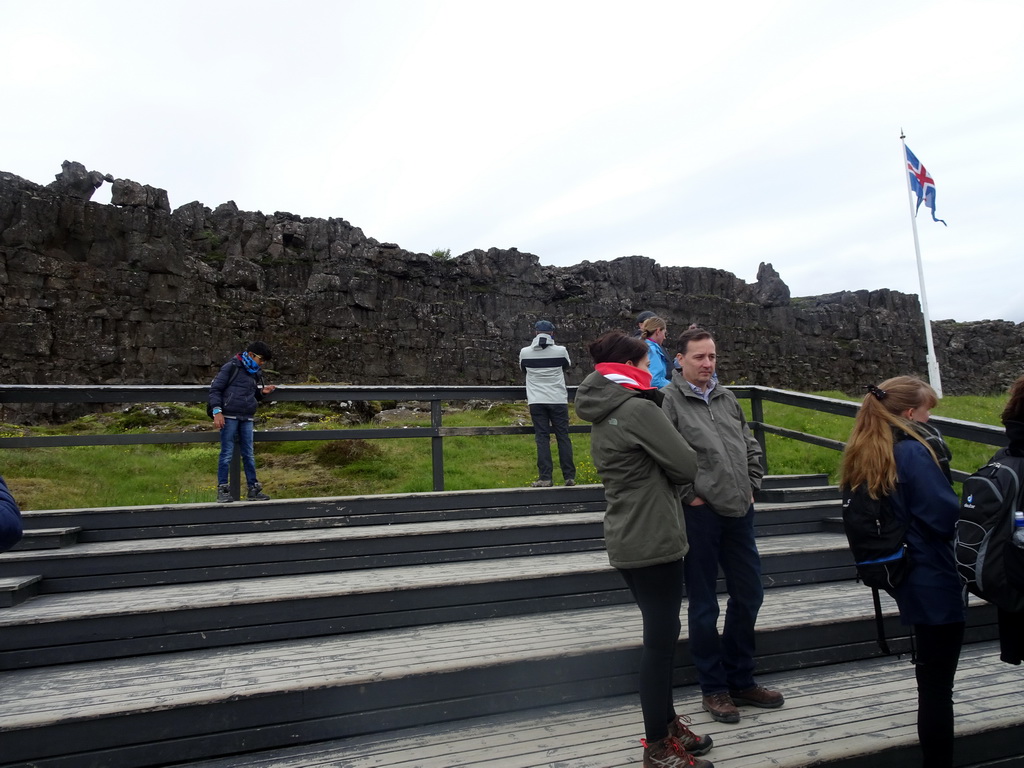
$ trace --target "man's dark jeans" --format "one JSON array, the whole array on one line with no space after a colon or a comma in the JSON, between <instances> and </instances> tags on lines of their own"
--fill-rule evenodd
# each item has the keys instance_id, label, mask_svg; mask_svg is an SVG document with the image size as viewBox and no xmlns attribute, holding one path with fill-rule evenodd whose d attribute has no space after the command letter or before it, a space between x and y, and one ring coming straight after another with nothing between
<instances>
[{"instance_id":1,"label":"man's dark jeans","mask_svg":"<svg viewBox=\"0 0 1024 768\"><path fill-rule=\"evenodd\" d=\"M750 507L744 517L719 516L709 504L695 506L684 505L689 550L684 560L684 568L688 605L689 651L698 673L698 681L704 695L734 690L743 690L753 686L755 635L754 627L763 596L760 561L754 538L754 507ZM719 565L722 569L729 597L722 636L717 632L717 621L720 614L716 588Z\"/></svg>"},{"instance_id":2,"label":"man's dark jeans","mask_svg":"<svg viewBox=\"0 0 1024 768\"><path fill-rule=\"evenodd\" d=\"M537 450L538 475L540 480L552 480L553 466L550 445L550 435L553 430L557 442L560 466L563 476L563 481L575 480L576 472L573 456L573 450L568 431L569 425L568 404L530 404L529 408L534 427Z\"/></svg>"}]
</instances>

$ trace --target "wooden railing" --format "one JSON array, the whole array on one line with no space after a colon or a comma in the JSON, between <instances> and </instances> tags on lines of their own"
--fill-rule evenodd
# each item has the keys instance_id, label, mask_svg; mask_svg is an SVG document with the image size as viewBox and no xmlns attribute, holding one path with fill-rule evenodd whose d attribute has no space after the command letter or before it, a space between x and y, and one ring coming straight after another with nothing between
<instances>
[{"instance_id":1,"label":"wooden railing","mask_svg":"<svg viewBox=\"0 0 1024 768\"><path fill-rule=\"evenodd\" d=\"M773 434L827 448L842 451L845 446L843 442L767 424L764 418L764 403L771 402L855 418L860 407L858 402L842 400L758 386L734 386L729 388L739 398L749 399L751 403L751 427L760 444L766 460L768 456L765 443L765 434ZM1007 445L1004 428L936 416L932 416L930 420L942 433L944 437L960 439L1000 447ZM961 482L970 474L952 469L953 480Z\"/></svg>"},{"instance_id":2,"label":"wooden railing","mask_svg":"<svg viewBox=\"0 0 1024 768\"><path fill-rule=\"evenodd\" d=\"M276 388L272 400L317 403L366 401L430 402L430 427L399 427L256 431L256 442L319 441L350 439L430 438L431 442L433 489L444 490L443 440L450 437L532 434L532 427L444 427L442 403L473 400L496 401L525 401L524 386L351 386L289 385ZM0 385L0 404L60 404L83 403L108 404L141 403L206 403L208 396L208 385ZM842 451L843 442L764 423L764 403L772 402L855 418L859 403L758 386L734 386L729 388L738 398L750 400L752 418L750 424L767 460L765 435L772 434ZM0 437L0 449L43 447L220 442L218 431L193 432L129 433L102 435L71 435L24 437ZM1003 428L939 417L931 417L945 436L996 446L1007 444ZM232 489L237 493L240 483L240 465L237 451L231 474ZM589 425L569 427L571 432L590 433ZM954 479L963 480L968 474L954 470ZM574 397L576 387L569 387L570 399Z\"/></svg>"}]
</instances>

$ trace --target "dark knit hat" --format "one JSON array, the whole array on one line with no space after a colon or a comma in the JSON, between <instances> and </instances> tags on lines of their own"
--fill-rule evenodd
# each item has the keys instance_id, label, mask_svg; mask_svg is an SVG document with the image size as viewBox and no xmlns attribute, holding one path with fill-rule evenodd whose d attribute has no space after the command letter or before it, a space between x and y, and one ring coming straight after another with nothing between
<instances>
[{"instance_id":1,"label":"dark knit hat","mask_svg":"<svg viewBox=\"0 0 1024 768\"><path fill-rule=\"evenodd\" d=\"M259 341L252 342L254 343L249 344L245 351L259 356L264 360L268 361L272 359L272 353L269 347L266 343Z\"/></svg>"}]
</instances>

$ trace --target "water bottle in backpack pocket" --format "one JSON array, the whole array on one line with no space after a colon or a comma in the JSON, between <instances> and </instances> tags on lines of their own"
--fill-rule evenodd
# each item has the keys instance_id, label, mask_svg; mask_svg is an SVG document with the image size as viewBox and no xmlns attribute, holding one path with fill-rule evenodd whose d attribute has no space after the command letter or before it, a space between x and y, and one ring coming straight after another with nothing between
<instances>
[{"instance_id":1,"label":"water bottle in backpack pocket","mask_svg":"<svg viewBox=\"0 0 1024 768\"><path fill-rule=\"evenodd\" d=\"M1014 533L1008 545L1004 556L1006 562L1007 580L1011 586L1024 593L1024 511L1017 510L1015 514L1014 527Z\"/></svg>"}]
</instances>

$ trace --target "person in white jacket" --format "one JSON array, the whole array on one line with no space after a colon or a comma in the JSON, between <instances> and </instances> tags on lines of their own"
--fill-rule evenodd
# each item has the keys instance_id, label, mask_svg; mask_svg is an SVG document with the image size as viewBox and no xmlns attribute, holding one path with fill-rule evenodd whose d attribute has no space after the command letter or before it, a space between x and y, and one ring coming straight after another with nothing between
<instances>
[{"instance_id":1,"label":"person in white jacket","mask_svg":"<svg viewBox=\"0 0 1024 768\"><path fill-rule=\"evenodd\" d=\"M534 428L537 452L538 479L532 483L531 487L549 487L553 485L553 464L550 446L550 434L554 432L558 448L559 461L565 486L575 486L576 470L569 433L568 397L563 371L572 364L565 347L555 344L553 337L555 326L547 320L540 320L535 325L536 335L531 344L521 349L519 357L520 365L526 376L527 400Z\"/></svg>"}]
</instances>

